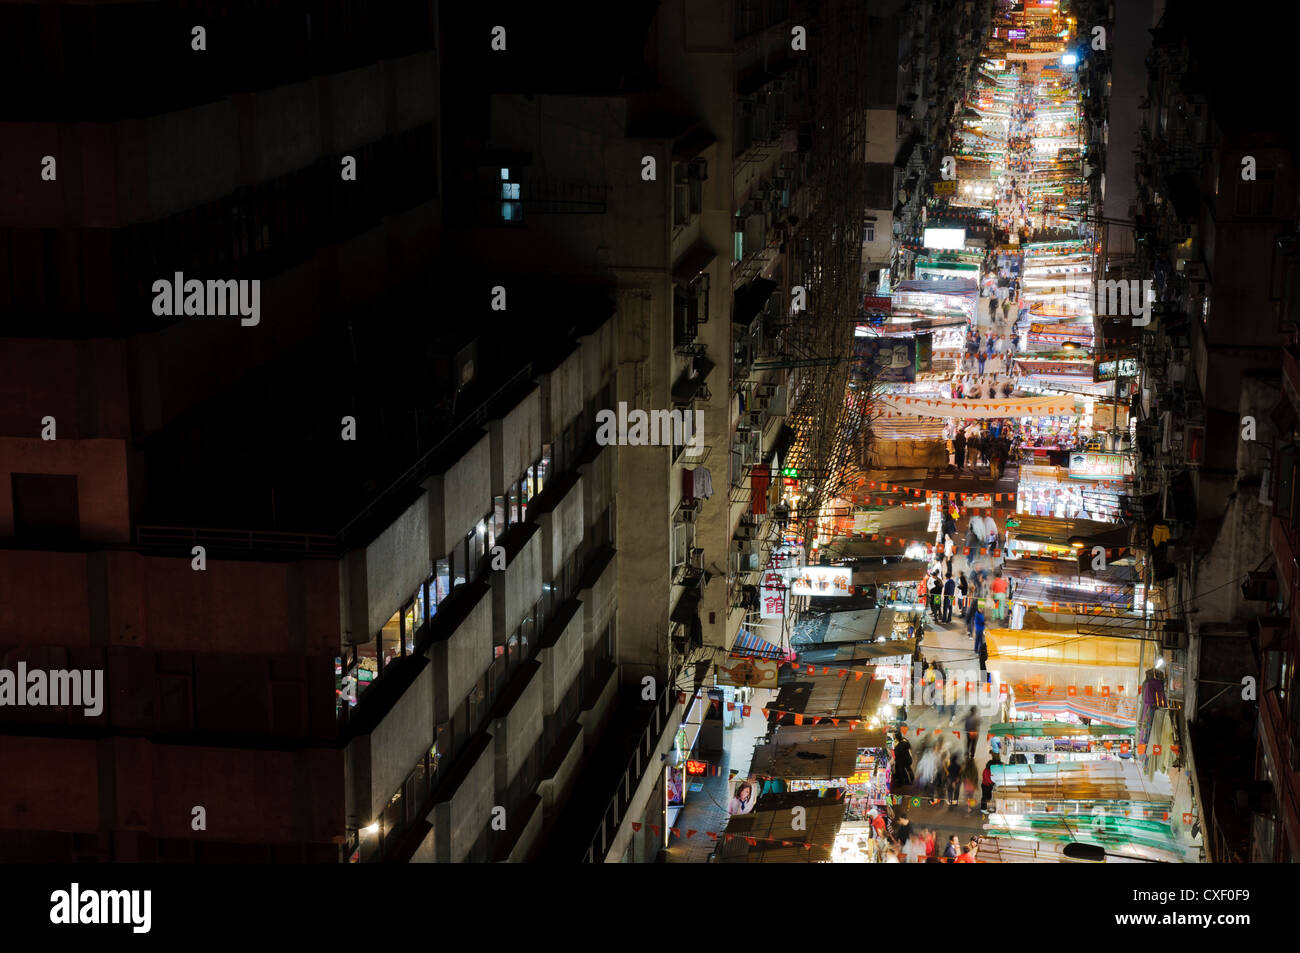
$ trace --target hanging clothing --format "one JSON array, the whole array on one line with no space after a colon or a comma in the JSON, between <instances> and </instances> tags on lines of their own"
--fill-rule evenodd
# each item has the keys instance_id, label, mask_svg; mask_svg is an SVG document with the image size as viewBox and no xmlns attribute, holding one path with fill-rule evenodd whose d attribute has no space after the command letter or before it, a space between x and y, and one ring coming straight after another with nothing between
<instances>
[{"instance_id":1,"label":"hanging clothing","mask_svg":"<svg viewBox=\"0 0 1300 953\"><path fill-rule=\"evenodd\" d=\"M681 493L683 505L688 507L693 506L695 495L695 480L694 471L688 468L683 468L682 473L682 480Z\"/></svg>"},{"instance_id":2,"label":"hanging clothing","mask_svg":"<svg viewBox=\"0 0 1300 953\"><path fill-rule=\"evenodd\" d=\"M710 471L705 467L699 467L693 470L693 496L697 499L709 499L713 494L713 486Z\"/></svg>"}]
</instances>

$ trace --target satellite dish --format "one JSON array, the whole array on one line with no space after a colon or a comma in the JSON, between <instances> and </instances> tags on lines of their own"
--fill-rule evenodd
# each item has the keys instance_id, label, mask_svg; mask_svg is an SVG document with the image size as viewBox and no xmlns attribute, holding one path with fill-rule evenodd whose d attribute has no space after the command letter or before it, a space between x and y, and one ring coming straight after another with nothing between
<instances>
[{"instance_id":1,"label":"satellite dish","mask_svg":"<svg viewBox=\"0 0 1300 953\"><path fill-rule=\"evenodd\" d=\"M1066 857L1076 860L1101 863L1105 861L1105 851L1102 847L1097 845L1074 842L1065 846L1062 852Z\"/></svg>"}]
</instances>

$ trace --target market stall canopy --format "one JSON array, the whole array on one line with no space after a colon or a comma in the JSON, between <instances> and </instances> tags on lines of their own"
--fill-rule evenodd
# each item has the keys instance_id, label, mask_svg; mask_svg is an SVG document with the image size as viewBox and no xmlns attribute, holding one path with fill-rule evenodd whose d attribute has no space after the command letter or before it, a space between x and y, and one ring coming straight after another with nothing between
<instances>
[{"instance_id":1,"label":"market stall canopy","mask_svg":"<svg viewBox=\"0 0 1300 953\"><path fill-rule=\"evenodd\" d=\"M997 737L1058 737L1062 738L1085 737L1097 737L1115 735L1131 735L1135 733L1135 727L1121 727L1105 725L1086 725L1061 722L1026 721L994 723L987 731Z\"/></svg>"},{"instance_id":2,"label":"market stall canopy","mask_svg":"<svg viewBox=\"0 0 1300 953\"><path fill-rule=\"evenodd\" d=\"M755 746L749 776L828 781L850 777L856 772L858 748L866 746L849 737L833 740L811 741L788 744L769 744Z\"/></svg>"},{"instance_id":3,"label":"market stall canopy","mask_svg":"<svg viewBox=\"0 0 1300 953\"><path fill-rule=\"evenodd\" d=\"M1128 526L1081 519L1060 519L1022 515L1016 516L1020 525L1009 528L1015 540L1069 546L1072 539L1081 539L1084 543L1077 549L1086 554L1095 546L1101 546L1107 549L1121 549L1129 546L1131 530ZM1077 563L1066 557L1065 565L1073 565L1077 571Z\"/></svg>"},{"instance_id":4,"label":"market stall canopy","mask_svg":"<svg viewBox=\"0 0 1300 953\"><path fill-rule=\"evenodd\" d=\"M1017 630L994 628L988 630L986 635L989 658L1003 661L1048 662L1059 664L1137 668L1140 661L1141 640L1100 636L1077 636L1072 638L1058 630L1026 629Z\"/></svg>"},{"instance_id":5,"label":"market stall canopy","mask_svg":"<svg viewBox=\"0 0 1300 953\"><path fill-rule=\"evenodd\" d=\"M976 400L922 397L910 397L899 395L881 395L877 400L878 407L886 413L932 417L952 417L964 419L1012 418L1073 413L1076 399L1073 395L1051 395L1023 397L1002 397Z\"/></svg>"},{"instance_id":6,"label":"market stall canopy","mask_svg":"<svg viewBox=\"0 0 1300 953\"><path fill-rule=\"evenodd\" d=\"M909 292L948 295L975 296L977 289L977 283L974 279L960 278L953 279L939 279L907 280L898 282L894 289L894 295Z\"/></svg>"},{"instance_id":7,"label":"market stall canopy","mask_svg":"<svg viewBox=\"0 0 1300 953\"><path fill-rule=\"evenodd\" d=\"M843 642L801 647L799 661L835 668L844 667L859 667L876 659L915 654L915 639L887 639L882 642L871 641Z\"/></svg>"},{"instance_id":8,"label":"market stall canopy","mask_svg":"<svg viewBox=\"0 0 1300 953\"><path fill-rule=\"evenodd\" d=\"M830 860L832 845L844 819L843 789L827 789L825 796L816 791L762 796L753 812L731 816L715 856L716 863L822 863ZM804 807L802 829L797 830L792 826L799 814L793 811L794 807Z\"/></svg>"},{"instance_id":9,"label":"market stall canopy","mask_svg":"<svg viewBox=\"0 0 1300 953\"><path fill-rule=\"evenodd\" d=\"M815 742L840 741L852 741L860 748L880 748L885 746L887 741L886 733L880 729L867 729L860 725L855 729L849 727L847 722L841 721L838 726L829 723L813 726L782 725L775 729L772 739L766 747L777 745L791 746Z\"/></svg>"},{"instance_id":10,"label":"market stall canopy","mask_svg":"<svg viewBox=\"0 0 1300 953\"><path fill-rule=\"evenodd\" d=\"M883 696L886 680L873 678L870 669L860 680L854 671L841 677L833 670L827 675L799 674L781 686L776 700L771 703L772 713L778 724L795 724L795 714L801 715L800 721L811 718L835 718L868 721L874 716Z\"/></svg>"},{"instance_id":11,"label":"market stall canopy","mask_svg":"<svg viewBox=\"0 0 1300 953\"><path fill-rule=\"evenodd\" d=\"M895 618L895 610L888 608L873 608L846 612L835 612L830 614L827 628L822 637L822 642L852 642L872 640L882 635L887 636L892 635ZM889 654L901 654L901 649Z\"/></svg>"},{"instance_id":12,"label":"market stall canopy","mask_svg":"<svg viewBox=\"0 0 1300 953\"><path fill-rule=\"evenodd\" d=\"M1109 585L1124 585L1136 582L1138 577L1134 567L1114 564L1109 564L1105 570L1093 571L1083 574L1079 573L1077 560L1072 559L1016 558L1006 560L1003 566L1003 571L1018 578L1031 578L1037 576L1048 576L1072 579L1087 578L1099 581Z\"/></svg>"},{"instance_id":13,"label":"market stall canopy","mask_svg":"<svg viewBox=\"0 0 1300 953\"><path fill-rule=\"evenodd\" d=\"M856 586L873 584L916 581L925 576L926 564L923 560L905 559L900 561L883 564L878 562L866 561L853 567L852 583Z\"/></svg>"}]
</instances>

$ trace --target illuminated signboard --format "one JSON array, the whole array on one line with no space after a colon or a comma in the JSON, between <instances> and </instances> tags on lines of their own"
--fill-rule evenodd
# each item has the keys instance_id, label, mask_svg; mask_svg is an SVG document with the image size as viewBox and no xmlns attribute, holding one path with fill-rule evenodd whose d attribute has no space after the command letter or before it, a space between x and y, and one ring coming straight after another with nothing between
<instances>
[{"instance_id":1,"label":"illuminated signboard","mask_svg":"<svg viewBox=\"0 0 1300 953\"><path fill-rule=\"evenodd\" d=\"M1069 463L1069 478L1120 478L1133 473L1133 464L1131 458L1122 454L1098 452L1075 452L1070 454Z\"/></svg>"},{"instance_id":2,"label":"illuminated signboard","mask_svg":"<svg viewBox=\"0 0 1300 953\"><path fill-rule=\"evenodd\" d=\"M791 594L798 596L846 596L850 594L852 571L848 567L807 566L791 573Z\"/></svg>"},{"instance_id":3,"label":"illuminated signboard","mask_svg":"<svg viewBox=\"0 0 1300 953\"><path fill-rule=\"evenodd\" d=\"M693 760L686 761L686 773L689 775L705 775L707 768L707 763L703 761Z\"/></svg>"},{"instance_id":4,"label":"illuminated signboard","mask_svg":"<svg viewBox=\"0 0 1300 953\"><path fill-rule=\"evenodd\" d=\"M924 233L924 247L935 249L961 249L965 247L966 229L936 228L925 228Z\"/></svg>"},{"instance_id":5,"label":"illuminated signboard","mask_svg":"<svg viewBox=\"0 0 1300 953\"><path fill-rule=\"evenodd\" d=\"M1133 358L1125 358L1116 360L1102 361L1098 363L1096 380L1101 381L1114 380L1118 378L1134 377L1138 375L1137 359Z\"/></svg>"},{"instance_id":6,"label":"illuminated signboard","mask_svg":"<svg viewBox=\"0 0 1300 953\"><path fill-rule=\"evenodd\" d=\"M1027 34L1025 29L1008 29L1008 39L1024 39Z\"/></svg>"}]
</instances>

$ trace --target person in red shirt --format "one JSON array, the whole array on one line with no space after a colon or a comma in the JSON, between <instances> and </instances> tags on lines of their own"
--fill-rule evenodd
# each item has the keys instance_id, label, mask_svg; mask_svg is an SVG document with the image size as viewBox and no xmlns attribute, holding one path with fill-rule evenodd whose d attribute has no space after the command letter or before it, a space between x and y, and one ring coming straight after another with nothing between
<instances>
[{"instance_id":1,"label":"person in red shirt","mask_svg":"<svg viewBox=\"0 0 1300 953\"><path fill-rule=\"evenodd\" d=\"M955 863L976 863L975 856L978 846L976 840L971 840L966 846L965 850L956 858Z\"/></svg>"},{"instance_id":2,"label":"person in red shirt","mask_svg":"<svg viewBox=\"0 0 1300 953\"><path fill-rule=\"evenodd\" d=\"M936 834L934 830L930 829L925 829L923 833L925 840L925 849L926 857L930 858L934 857L936 849Z\"/></svg>"}]
</instances>

